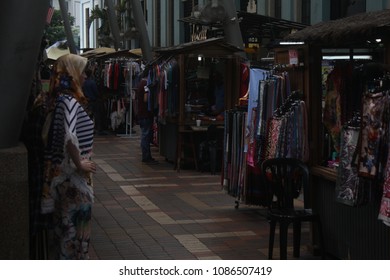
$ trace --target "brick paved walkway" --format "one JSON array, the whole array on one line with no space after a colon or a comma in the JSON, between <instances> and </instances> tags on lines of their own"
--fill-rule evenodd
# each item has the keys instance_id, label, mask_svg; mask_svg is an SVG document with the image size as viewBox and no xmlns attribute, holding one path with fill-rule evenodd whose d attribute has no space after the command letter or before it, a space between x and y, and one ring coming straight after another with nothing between
<instances>
[{"instance_id":1,"label":"brick paved walkway","mask_svg":"<svg viewBox=\"0 0 390 280\"><path fill-rule=\"evenodd\" d=\"M131 137L95 136L94 159L99 167L94 177L95 193L95 202L93 208L93 224L91 242L91 258L106 260L142 260L146 259L159 260L218 259L226 260L233 259L267 259L268 237L268 224L265 218L266 210L260 207L243 205L235 209L235 199L224 192L220 186L220 174L214 175L183 169L179 172L174 170L174 165L160 156L156 147L152 147L152 154L159 161L158 165L149 166L141 163L138 132ZM311 259L316 258L302 246L301 259ZM309 233L307 228L303 228L303 244L308 244ZM274 249L274 258L278 258L278 248ZM288 258L292 258L290 246ZM275 241L277 247L278 235Z\"/></svg>"}]
</instances>

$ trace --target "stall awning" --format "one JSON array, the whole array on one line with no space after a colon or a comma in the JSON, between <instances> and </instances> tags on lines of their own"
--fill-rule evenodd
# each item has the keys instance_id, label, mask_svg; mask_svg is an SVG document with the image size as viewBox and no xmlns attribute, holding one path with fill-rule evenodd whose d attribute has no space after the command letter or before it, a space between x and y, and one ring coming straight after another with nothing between
<instances>
[{"instance_id":1,"label":"stall awning","mask_svg":"<svg viewBox=\"0 0 390 280\"><path fill-rule=\"evenodd\" d=\"M240 21L240 27L243 34L250 32L257 31L260 37L260 38L281 39L288 34L293 30L301 30L307 27L309 25L301 23L272 17L271 17L253 13L243 12L240 11L237 13Z\"/></svg>"},{"instance_id":2,"label":"stall awning","mask_svg":"<svg viewBox=\"0 0 390 280\"><path fill-rule=\"evenodd\" d=\"M81 55L90 59L94 58L97 59L104 59L111 58L124 57L128 57L136 59L141 57L141 56L128 50L122 50L114 51L116 50L112 48L100 47L102 48L98 48L87 51L81 54Z\"/></svg>"},{"instance_id":3,"label":"stall awning","mask_svg":"<svg viewBox=\"0 0 390 280\"><path fill-rule=\"evenodd\" d=\"M46 49L46 53L47 59L55 61L56 60L60 57L66 54L69 54L70 52L66 39L62 41L58 41Z\"/></svg>"},{"instance_id":4,"label":"stall awning","mask_svg":"<svg viewBox=\"0 0 390 280\"><path fill-rule=\"evenodd\" d=\"M259 38L281 39L293 30L300 30L307 27L308 25L297 22L266 16L254 13L250 13L241 11L238 11L237 14L239 20L240 28L241 32L244 38L248 34L257 34ZM217 22L213 23L203 21L201 18L197 18L193 16L179 19L179 20L185 23L208 26L217 28L221 28L222 26L221 22Z\"/></svg>"},{"instance_id":5,"label":"stall awning","mask_svg":"<svg viewBox=\"0 0 390 280\"><path fill-rule=\"evenodd\" d=\"M200 55L218 57L235 55L235 53L242 52L240 49L228 43L222 38L209 38L211 39L180 44L175 46L156 49L155 52L160 55L173 55L185 53L190 53L196 55Z\"/></svg>"},{"instance_id":6,"label":"stall awning","mask_svg":"<svg viewBox=\"0 0 390 280\"><path fill-rule=\"evenodd\" d=\"M115 49L111 48L103 47L99 47L101 48L97 48L86 51L81 54L81 56L89 58L93 58L99 56L104 55L106 54L115 52Z\"/></svg>"},{"instance_id":7,"label":"stall awning","mask_svg":"<svg viewBox=\"0 0 390 280\"><path fill-rule=\"evenodd\" d=\"M379 38L384 39L390 36L390 9L385 10L362 13L340 19L322 22L305 28L287 36L283 40L290 41L302 41L309 44L314 44L324 46L346 46L362 44L363 45L367 43L367 40L374 40Z\"/></svg>"}]
</instances>

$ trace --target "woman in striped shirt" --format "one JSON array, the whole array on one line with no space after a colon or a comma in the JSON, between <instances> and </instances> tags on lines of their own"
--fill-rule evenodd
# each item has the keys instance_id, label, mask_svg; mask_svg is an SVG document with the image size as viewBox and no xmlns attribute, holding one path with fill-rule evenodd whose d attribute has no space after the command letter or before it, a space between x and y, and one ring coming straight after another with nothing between
<instances>
[{"instance_id":1,"label":"woman in striped shirt","mask_svg":"<svg viewBox=\"0 0 390 280\"><path fill-rule=\"evenodd\" d=\"M91 159L93 143L94 124L84 108L86 107L86 99L83 94L82 87L85 77L84 70L87 63L87 59L77 55L70 54L59 57L54 67L49 94L53 101L53 108L45 153L45 184L43 194L42 213L54 212L54 228L60 259L89 259L88 253L91 225L91 211L93 200L93 193L91 176L96 170L96 165Z\"/></svg>"}]
</instances>

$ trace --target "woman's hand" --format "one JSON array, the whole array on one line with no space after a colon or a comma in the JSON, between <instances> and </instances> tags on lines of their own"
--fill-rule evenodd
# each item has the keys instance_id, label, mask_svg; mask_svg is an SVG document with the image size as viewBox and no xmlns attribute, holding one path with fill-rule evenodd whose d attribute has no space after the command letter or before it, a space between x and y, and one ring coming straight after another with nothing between
<instances>
[{"instance_id":1,"label":"woman's hand","mask_svg":"<svg viewBox=\"0 0 390 280\"><path fill-rule=\"evenodd\" d=\"M79 152L77 148L72 142L73 141L68 141L66 146L72 160L76 166L78 170L78 171L85 172L90 172L95 173L96 171L96 163L88 159L84 159L80 160Z\"/></svg>"},{"instance_id":2,"label":"woman's hand","mask_svg":"<svg viewBox=\"0 0 390 280\"><path fill-rule=\"evenodd\" d=\"M89 172L95 173L96 171L96 163L93 162L93 161L86 159L80 161L80 164L78 168L80 171Z\"/></svg>"}]
</instances>

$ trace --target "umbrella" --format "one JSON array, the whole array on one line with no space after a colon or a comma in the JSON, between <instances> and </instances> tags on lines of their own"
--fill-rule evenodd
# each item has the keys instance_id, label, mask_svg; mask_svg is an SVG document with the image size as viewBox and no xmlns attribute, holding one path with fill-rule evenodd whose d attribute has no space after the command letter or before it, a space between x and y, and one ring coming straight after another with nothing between
<instances>
[{"instance_id":1,"label":"umbrella","mask_svg":"<svg viewBox=\"0 0 390 280\"><path fill-rule=\"evenodd\" d=\"M63 41L58 41L46 49L46 51L47 59L56 60L60 57L66 54L69 54L70 52L69 47L68 49L67 41L65 40Z\"/></svg>"}]
</instances>

